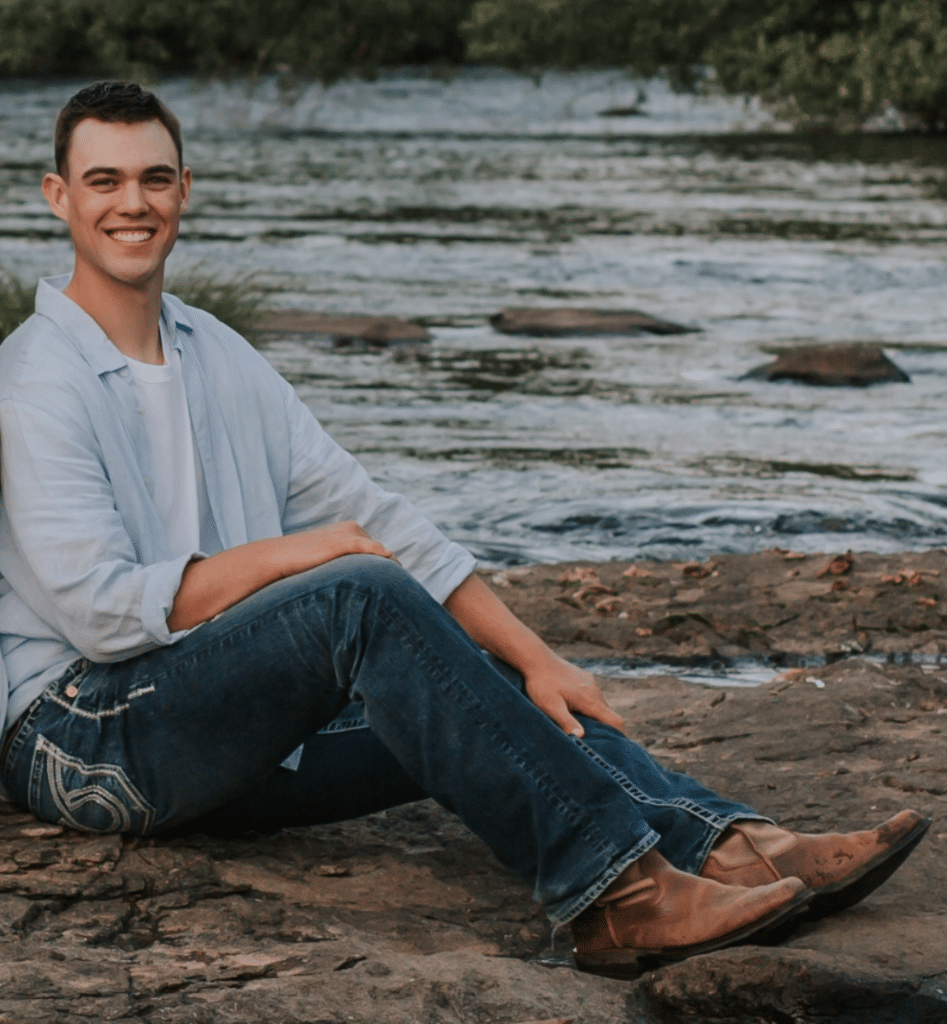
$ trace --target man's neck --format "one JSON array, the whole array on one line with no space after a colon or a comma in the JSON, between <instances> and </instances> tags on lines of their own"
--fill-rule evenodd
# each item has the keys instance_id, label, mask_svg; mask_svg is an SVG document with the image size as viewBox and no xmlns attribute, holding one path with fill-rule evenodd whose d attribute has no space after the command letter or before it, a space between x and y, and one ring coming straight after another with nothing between
<instances>
[{"instance_id":1,"label":"man's neck","mask_svg":"<svg viewBox=\"0 0 947 1024\"><path fill-rule=\"evenodd\" d=\"M161 310L161 293L163 274L141 285L132 285L88 273L77 267L70 282L64 290L64 294L75 302L95 320L115 346L126 356L140 362L159 365L164 362L158 326Z\"/></svg>"}]
</instances>

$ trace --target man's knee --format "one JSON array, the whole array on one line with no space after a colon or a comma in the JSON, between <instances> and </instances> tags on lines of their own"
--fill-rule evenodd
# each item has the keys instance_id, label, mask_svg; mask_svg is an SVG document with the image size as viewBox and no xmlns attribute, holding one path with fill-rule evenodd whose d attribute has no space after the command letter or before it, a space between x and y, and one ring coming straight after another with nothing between
<instances>
[{"instance_id":1,"label":"man's knee","mask_svg":"<svg viewBox=\"0 0 947 1024\"><path fill-rule=\"evenodd\" d=\"M340 593L353 592L371 593L384 600L391 599L402 605L411 603L411 595L422 602L433 601L420 584L399 564L391 559L369 554L348 554L340 557L297 576L297 586L304 590L315 591L329 589Z\"/></svg>"}]
</instances>

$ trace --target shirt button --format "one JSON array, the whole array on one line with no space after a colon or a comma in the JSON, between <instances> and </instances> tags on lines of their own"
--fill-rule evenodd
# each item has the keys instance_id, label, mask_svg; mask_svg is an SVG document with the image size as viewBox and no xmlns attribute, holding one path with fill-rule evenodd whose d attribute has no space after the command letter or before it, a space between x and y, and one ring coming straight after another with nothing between
<instances>
[{"instance_id":1,"label":"shirt button","mask_svg":"<svg viewBox=\"0 0 947 1024\"><path fill-rule=\"evenodd\" d=\"M143 406L139 406L137 410L139 414L144 415L145 414L145 410Z\"/></svg>"},{"instance_id":2,"label":"shirt button","mask_svg":"<svg viewBox=\"0 0 947 1024\"><path fill-rule=\"evenodd\" d=\"M143 479L145 484L150 487L151 483L151 478L147 476L146 475Z\"/></svg>"},{"instance_id":3,"label":"shirt button","mask_svg":"<svg viewBox=\"0 0 947 1024\"><path fill-rule=\"evenodd\" d=\"M75 698L78 694L78 689L74 684L69 684L65 689L65 695L71 699Z\"/></svg>"},{"instance_id":4,"label":"shirt button","mask_svg":"<svg viewBox=\"0 0 947 1024\"><path fill-rule=\"evenodd\" d=\"M119 371L119 375L124 378L127 378L129 374L129 369L126 367L122 367Z\"/></svg>"}]
</instances>

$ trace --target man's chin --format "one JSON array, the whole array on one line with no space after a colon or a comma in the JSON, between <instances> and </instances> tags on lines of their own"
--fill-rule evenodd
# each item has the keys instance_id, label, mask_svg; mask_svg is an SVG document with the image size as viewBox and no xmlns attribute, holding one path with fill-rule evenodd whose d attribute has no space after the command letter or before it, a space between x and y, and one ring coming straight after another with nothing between
<instances>
[{"instance_id":1,"label":"man's chin","mask_svg":"<svg viewBox=\"0 0 947 1024\"><path fill-rule=\"evenodd\" d=\"M163 263L156 266L153 261L138 263L131 261L123 265L100 268L97 277L104 277L112 285L138 290L146 290L152 286L156 280L160 283L163 279Z\"/></svg>"}]
</instances>

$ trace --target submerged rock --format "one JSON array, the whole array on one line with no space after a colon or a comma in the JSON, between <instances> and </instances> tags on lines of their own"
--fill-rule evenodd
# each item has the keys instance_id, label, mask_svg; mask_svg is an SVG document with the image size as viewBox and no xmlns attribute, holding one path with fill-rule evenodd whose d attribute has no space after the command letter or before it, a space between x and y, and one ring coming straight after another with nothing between
<instances>
[{"instance_id":1,"label":"submerged rock","mask_svg":"<svg viewBox=\"0 0 947 1024\"><path fill-rule=\"evenodd\" d=\"M430 341L429 331L422 325L391 316L347 315L329 315L296 310L283 310L267 313L259 330L265 335L312 335L329 337L335 348L361 350L382 349L394 346L413 345Z\"/></svg>"},{"instance_id":2,"label":"submerged rock","mask_svg":"<svg viewBox=\"0 0 947 1024\"><path fill-rule=\"evenodd\" d=\"M490 324L500 333L547 337L565 336L579 334L607 334L636 335L642 332L663 335L690 333L696 329L653 317L642 312L631 310L624 311L598 310L582 308L506 308L490 317Z\"/></svg>"},{"instance_id":3,"label":"submerged rock","mask_svg":"<svg viewBox=\"0 0 947 1024\"><path fill-rule=\"evenodd\" d=\"M770 381L789 379L817 386L849 386L862 387L877 383L896 382L910 382L910 377L890 360L879 345L856 343L853 344L809 345L781 352L774 362L752 369L742 379L762 379Z\"/></svg>"}]
</instances>

